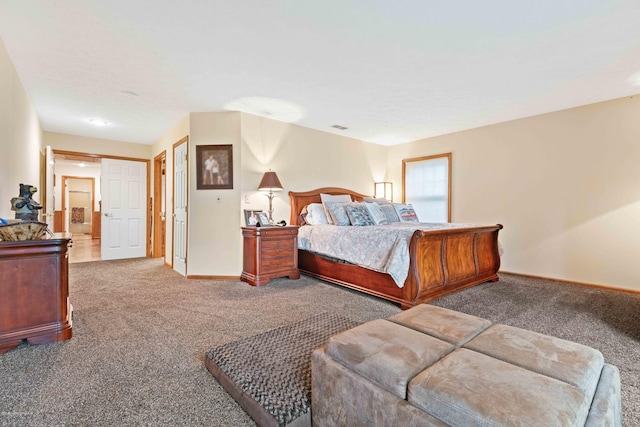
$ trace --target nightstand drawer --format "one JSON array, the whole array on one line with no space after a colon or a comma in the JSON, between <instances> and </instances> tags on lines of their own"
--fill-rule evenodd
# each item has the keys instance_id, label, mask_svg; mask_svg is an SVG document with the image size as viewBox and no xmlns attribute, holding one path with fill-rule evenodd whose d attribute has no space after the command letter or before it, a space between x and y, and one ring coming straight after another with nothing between
<instances>
[{"instance_id":1,"label":"nightstand drawer","mask_svg":"<svg viewBox=\"0 0 640 427\"><path fill-rule=\"evenodd\" d=\"M285 240L267 240L263 239L261 242L261 246L263 250L284 249L293 249L293 245L294 241L292 238L288 238Z\"/></svg>"},{"instance_id":2,"label":"nightstand drawer","mask_svg":"<svg viewBox=\"0 0 640 427\"><path fill-rule=\"evenodd\" d=\"M292 244L289 248L280 248L265 250L264 247L261 253L263 259L268 259L281 258L285 257L293 259L294 253Z\"/></svg>"},{"instance_id":3,"label":"nightstand drawer","mask_svg":"<svg viewBox=\"0 0 640 427\"><path fill-rule=\"evenodd\" d=\"M266 270L270 270L282 268L294 268L294 261L292 257L281 257L283 258L264 259L262 262L262 267Z\"/></svg>"}]
</instances>

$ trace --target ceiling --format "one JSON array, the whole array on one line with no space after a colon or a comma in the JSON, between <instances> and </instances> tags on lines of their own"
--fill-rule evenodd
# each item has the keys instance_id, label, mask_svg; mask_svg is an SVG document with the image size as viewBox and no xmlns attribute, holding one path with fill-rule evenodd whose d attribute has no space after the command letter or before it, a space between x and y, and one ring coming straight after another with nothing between
<instances>
[{"instance_id":1,"label":"ceiling","mask_svg":"<svg viewBox=\"0 0 640 427\"><path fill-rule=\"evenodd\" d=\"M537 2L521 0L449 1L417 0L223 0L158 1L154 0L0 0L0 35L46 131L148 144L154 143L189 112L243 111L380 144L391 145L640 93L640 1L581 0ZM100 118L109 124L96 127L87 120Z\"/></svg>"}]
</instances>

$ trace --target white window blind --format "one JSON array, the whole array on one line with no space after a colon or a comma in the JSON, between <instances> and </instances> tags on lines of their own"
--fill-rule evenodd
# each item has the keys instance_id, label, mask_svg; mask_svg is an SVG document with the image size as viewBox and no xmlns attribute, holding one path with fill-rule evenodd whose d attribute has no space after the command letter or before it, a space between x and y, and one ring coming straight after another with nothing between
<instances>
[{"instance_id":1,"label":"white window blind","mask_svg":"<svg viewBox=\"0 0 640 427\"><path fill-rule=\"evenodd\" d=\"M404 160L404 197L405 203L412 203L420 222L449 222L450 218L449 211L450 185L449 181L451 153L427 158Z\"/></svg>"}]
</instances>

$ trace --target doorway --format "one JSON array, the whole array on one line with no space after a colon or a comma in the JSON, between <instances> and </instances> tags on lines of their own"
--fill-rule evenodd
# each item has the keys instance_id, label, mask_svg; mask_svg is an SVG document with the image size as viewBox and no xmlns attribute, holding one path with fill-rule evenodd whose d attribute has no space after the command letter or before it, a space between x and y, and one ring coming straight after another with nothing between
<instances>
[{"instance_id":1,"label":"doorway","mask_svg":"<svg viewBox=\"0 0 640 427\"><path fill-rule=\"evenodd\" d=\"M100 218L99 208L96 208L95 177L69 176L62 175L61 201L62 209L61 219L62 232L72 233L73 245L69 255L69 261L72 263L76 262L97 261L101 259L99 224Z\"/></svg>"},{"instance_id":2,"label":"doorway","mask_svg":"<svg viewBox=\"0 0 640 427\"><path fill-rule=\"evenodd\" d=\"M54 167L53 177L45 176L45 186L54 188L55 195L54 232L69 232L70 224L67 216L73 214L69 208L65 214L63 207L68 204L66 200L70 195L63 190L62 176L66 176L78 178L86 178L90 176L94 178L94 198L91 225L92 231L88 239L79 239L86 234L78 234L74 239L74 244L70 251L70 262L74 262L74 253L83 252L78 249L85 243L91 246L97 245L97 249L93 248L84 252L89 252L93 260L101 260L100 244L103 243L101 238L102 208L102 196L100 188L102 159L111 159L131 161L137 164L142 163L144 171L141 175L139 190L145 194L149 195L150 174L146 173L149 169L150 160L145 159L76 152L53 149ZM151 228L151 207L150 198L144 196L146 200L142 201L143 210L147 212L140 220L140 228L145 230L141 241L143 249L140 256L150 256ZM64 204L61 200L65 197ZM49 182L53 179L53 185Z\"/></svg>"},{"instance_id":3,"label":"doorway","mask_svg":"<svg viewBox=\"0 0 640 427\"><path fill-rule=\"evenodd\" d=\"M93 218L95 194L95 178L85 177L62 176L63 190L62 197L63 219L64 217L63 232L69 232L75 235L86 235L94 238L94 224Z\"/></svg>"},{"instance_id":4,"label":"doorway","mask_svg":"<svg viewBox=\"0 0 640 427\"><path fill-rule=\"evenodd\" d=\"M165 258L166 246L166 155L166 150L154 158L154 186L152 227L153 231L152 236L152 258Z\"/></svg>"}]
</instances>

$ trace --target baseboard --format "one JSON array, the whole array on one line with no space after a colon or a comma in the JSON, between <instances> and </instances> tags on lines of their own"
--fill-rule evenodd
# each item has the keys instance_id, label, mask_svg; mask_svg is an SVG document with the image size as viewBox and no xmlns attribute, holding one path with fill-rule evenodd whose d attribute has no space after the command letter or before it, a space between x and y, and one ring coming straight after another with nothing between
<instances>
[{"instance_id":1,"label":"baseboard","mask_svg":"<svg viewBox=\"0 0 640 427\"><path fill-rule=\"evenodd\" d=\"M240 276L219 276L197 275L187 275L186 277L187 279L206 280L227 280L238 281L240 280Z\"/></svg>"},{"instance_id":2,"label":"baseboard","mask_svg":"<svg viewBox=\"0 0 640 427\"><path fill-rule=\"evenodd\" d=\"M627 293L636 295L640 295L640 290L616 287L599 284L588 283L571 281L563 279L534 275L504 271L500 270L498 274L502 273L534 279L539 279L559 282L572 285L595 288L598 289Z\"/></svg>"},{"instance_id":3,"label":"baseboard","mask_svg":"<svg viewBox=\"0 0 640 427\"><path fill-rule=\"evenodd\" d=\"M170 269L174 269L173 268L172 264L165 261L164 264L164 266Z\"/></svg>"}]
</instances>

